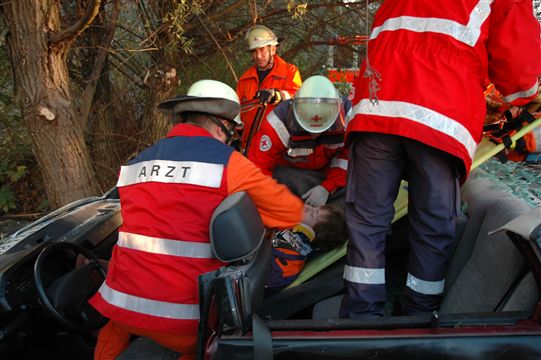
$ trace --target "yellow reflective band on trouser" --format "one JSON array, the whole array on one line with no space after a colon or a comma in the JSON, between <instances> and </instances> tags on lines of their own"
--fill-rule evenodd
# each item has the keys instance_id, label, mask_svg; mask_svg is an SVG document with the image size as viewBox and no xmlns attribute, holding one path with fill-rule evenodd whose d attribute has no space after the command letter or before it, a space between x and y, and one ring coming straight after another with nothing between
<instances>
[{"instance_id":1,"label":"yellow reflective band on trouser","mask_svg":"<svg viewBox=\"0 0 541 360\"><path fill-rule=\"evenodd\" d=\"M343 278L349 282L374 285L385 284L385 268L364 268L345 265Z\"/></svg>"},{"instance_id":2,"label":"yellow reflective band on trouser","mask_svg":"<svg viewBox=\"0 0 541 360\"><path fill-rule=\"evenodd\" d=\"M406 284L410 289L418 293L426 295L438 295L443 293L444 288L445 280L435 281L427 281L419 279L414 276L410 273L408 273Z\"/></svg>"}]
</instances>

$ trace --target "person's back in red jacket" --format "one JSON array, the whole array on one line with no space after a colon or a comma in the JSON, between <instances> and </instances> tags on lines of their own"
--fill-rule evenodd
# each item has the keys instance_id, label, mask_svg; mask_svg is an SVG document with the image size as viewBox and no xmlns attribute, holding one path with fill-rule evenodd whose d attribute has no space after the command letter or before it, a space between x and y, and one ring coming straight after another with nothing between
<instances>
[{"instance_id":1,"label":"person's back in red jacket","mask_svg":"<svg viewBox=\"0 0 541 360\"><path fill-rule=\"evenodd\" d=\"M296 225L301 219L303 203L288 191L286 187L278 184L227 144L234 134L240 108L236 92L225 84L211 80L203 80L193 84L188 91L188 95L170 100L160 105L161 110L174 116L176 124L167 136L141 153L121 169L118 184L123 222L119 232L119 239L113 251L106 280L89 303L111 320L100 332L95 353L95 359L114 359L127 345L131 334L147 336L165 346L182 353L184 358L193 357L199 316L198 293L198 275L220 268L224 263L215 258L210 245L209 224L214 209L231 193L245 191L249 194L267 227L283 229Z\"/></svg>"},{"instance_id":2,"label":"person's back in red jacket","mask_svg":"<svg viewBox=\"0 0 541 360\"><path fill-rule=\"evenodd\" d=\"M454 221L460 208L460 184L468 175L478 143L481 139L486 107L484 93L487 76L510 104L523 105L536 95L541 66L540 25L533 15L532 2L528 0L407 1L385 0L376 14L367 48L367 58L355 86L356 94L353 103L353 115L346 131L350 153L346 197L346 215L351 238L345 270L346 292L341 309L341 317L358 318L383 315L385 303L385 236L394 215L393 204L403 178L408 181L408 212L410 252L407 278L401 300L403 314L427 313L438 309L443 295L447 266L455 239Z\"/></svg>"}]
</instances>

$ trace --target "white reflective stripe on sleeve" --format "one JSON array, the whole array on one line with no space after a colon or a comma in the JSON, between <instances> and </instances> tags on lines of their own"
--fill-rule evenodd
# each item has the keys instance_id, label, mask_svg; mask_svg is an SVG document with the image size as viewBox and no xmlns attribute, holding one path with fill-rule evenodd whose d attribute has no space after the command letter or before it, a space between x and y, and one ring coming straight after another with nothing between
<instances>
[{"instance_id":1,"label":"white reflective stripe on sleeve","mask_svg":"<svg viewBox=\"0 0 541 360\"><path fill-rule=\"evenodd\" d=\"M470 133L462 124L446 116L428 108L418 105L406 102L394 101L378 100L378 104L372 105L368 99L362 99L354 108L354 115L360 114L365 115L374 115L386 117L393 117L404 118L422 124L449 136L453 138L464 146L472 160L475 153L477 145Z\"/></svg>"},{"instance_id":2,"label":"white reflective stripe on sleeve","mask_svg":"<svg viewBox=\"0 0 541 360\"><path fill-rule=\"evenodd\" d=\"M120 187L145 182L178 183L197 185L218 188L221 184L224 168L223 164L216 164L188 161L150 160L126 166L122 166L118 182L116 187Z\"/></svg>"},{"instance_id":3,"label":"white reflective stripe on sleeve","mask_svg":"<svg viewBox=\"0 0 541 360\"><path fill-rule=\"evenodd\" d=\"M289 157L293 157L308 156L312 154L313 154L314 150L313 149L305 148L291 148L287 150L287 154Z\"/></svg>"},{"instance_id":4,"label":"white reflective stripe on sleeve","mask_svg":"<svg viewBox=\"0 0 541 360\"><path fill-rule=\"evenodd\" d=\"M180 304L160 301L137 297L112 289L104 282L100 287L99 292L104 300L109 303L120 308L132 311L137 313L166 318L182 320L199 320L199 304Z\"/></svg>"},{"instance_id":5,"label":"white reflective stripe on sleeve","mask_svg":"<svg viewBox=\"0 0 541 360\"><path fill-rule=\"evenodd\" d=\"M131 249L157 254L184 257L210 259L215 257L210 244L206 243L193 242L151 237L131 233L119 232L119 239L117 243L118 246Z\"/></svg>"},{"instance_id":6,"label":"white reflective stripe on sleeve","mask_svg":"<svg viewBox=\"0 0 541 360\"><path fill-rule=\"evenodd\" d=\"M345 265L343 278L348 281L356 283L375 285L385 284L385 268L377 268L373 269L367 268L356 267Z\"/></svg>"},{"instance_id":7,"label":"white reflective stripe on sleeve","mask_svg":"<svg viewBox=\"0 0 541 360\"><path fill-rule=\"evenodd\" d=\"M435 281L427 281L419 279L414 276L410 273L408 273L406 284L407 287L418 293L426 295L438 295L443 293L444 288L445 280Z\"/></svg>"},{"instance_id":8,"label":"white reflective stripe on sleeve","mask_svg":"<svg viewBox=\"0 0 541 360\"><path fill-rule=\"evenodd\" d=\"M283 145L287 148L289 143L290 137L289 131L287 129L285 125L277 116L274 112L275 111L271 111L267 116L267 119L272 128L273 128L280 139Z\"/></svg>"},{"instance_id":9,"label":"white reflective stripe on sleeve","mask_svg":"<svg viewBox=\"0 0 541 360\"><path fill-rule=\"evenodd\" d=\"M344 143L340 143L336 144L327 144L323 145L327 148L332 149L337 149L344 146Z\"/></svg>"},{"instance_id":10,"label":"white reflective stripe on sleeve","mask_svg":"<svg viewBox=\"0 0 541 360\"><path fill-rule=\"evenodd\" d=\"M344 159L337 158L333 158L330 165L331 168L340 168L347 171L348 161Z\"/></svg>"},{"instance_id":11,"label":"white reflective stripe on sleeve","mask_svg":"<svg viewBox=\"0 0 541 360\"><path fill-rule=\"evenodd\" d=\"M530 88L526 90L513 93L504 97L505 102L511 102L517 99L522 98L527 98L537 94L539 86L539 82L536 80L535 84Z\"/></svg>"},{"instance_id":12,"label":"white reflective stripe on sleeve","mask_svg":"<svg viewBox=\"0 0 541 360\"><path fill-rule=\"evenodd\" d=\"M280 90L280 92L282 96L282 100L287 100L291 98L291 94L288 91L284 90Z\"/></svg>"},{"instance_id":13,"label":"white reflective stripe on sleeve","mask_svg":"<svg viewBox=\"0 0 541 360\"><path fill-rule=\"evenodd\" d=\"M447 35L472 47L477 43L481 33L481 27L490 14L491 10L490 5L494 0L481 0L473 9L470 15L468 23L464 25L452 20L432 17L428 18L408 16L404 16L388 19L381 25L373 29L370 39L375 39L381 33L385 31L407 30L417 32L432 32Z\"/></svg>"}]
</instances>

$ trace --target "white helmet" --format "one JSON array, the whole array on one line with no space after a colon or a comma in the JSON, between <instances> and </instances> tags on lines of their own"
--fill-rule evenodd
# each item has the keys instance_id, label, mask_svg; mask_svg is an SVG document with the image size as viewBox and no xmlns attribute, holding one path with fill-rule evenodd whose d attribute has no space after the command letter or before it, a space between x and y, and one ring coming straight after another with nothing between
<instances>
[{"instance_id":1,"label":"white helmet","mask_svg":"<svg viewBox=\"0 0 541 360\"><path fill-rule=\"evenodd\" d=\"M174 98L161 103L158 108L167 115L179 114L185 112L199 112L206 113L230 120L234 122L238 125L242 124L240 117L240 102L236 91L224 83L213 80L199 80L190 86L186 95Z\"/></svg>"},{"instance_id":2,"label":"white helmet","mask_svg":"<svg viewBox=\"0 0 541 360\"><path fill-rule=\"evenodd\" d=\"M331 81L326 77L319 75L315 75L305 80L295 95L293 102L293 109L296 121L303 129L311 133L322 133L331 127L339 114L341 102L338 92Z\"/></svg>"},{"instance_id":3,"label":"white helmet","mask_svg":"<svg viewBox=\"0 0 541 360\"><path fill-rule=\"evenodd\" d=\"M278 45L278 40L276 36L270 29L265 26L261 25L256 25L248 31L246 35L246 39L248 42L248 47L250 51L259 48L269 45Z\"/></svg>"}]
</instances>

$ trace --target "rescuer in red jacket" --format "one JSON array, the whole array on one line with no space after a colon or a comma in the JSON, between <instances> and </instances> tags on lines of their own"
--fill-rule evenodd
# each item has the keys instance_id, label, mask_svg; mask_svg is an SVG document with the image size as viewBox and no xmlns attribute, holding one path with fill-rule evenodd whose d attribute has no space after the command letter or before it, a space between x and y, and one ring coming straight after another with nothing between
<instances>
[{"instance_id":1,"label":"rescuer in red jacket","mask_svg":"<svg viewBox=\"0 0 541 360\"><path fill-rule=\"evenodd\" d=\"M510 103L518 105L525 104L536 95L541 68L540 25L533 15L532 0L413 1L385 0L375 16L363 70L365 76L358 78L352 118L347 128L350 159L346 193L346 216L351 238L344 275L347 290L341 308L341 317L356 318L383 315L385 302L385 236L394 215L393 203L397 195L401 179L408 180L409 206L409 236L410 250L408 275L401 300L403 314L431 312L439 308L445 284L445 276L455 237L455 220L460 202L459 182L467 177L478 143L481 139L485 109L484 84L487 76Z\"/></svg>"},{"instance_id":2,"label":"rescuer in red jacket","mask_svg":"<svg viewBox=\"0 0 541 360\"><path fill-rule=\"evenodd\" d=\"M227 195L244 190L250 195L267 227L283 229L297 225L301 221L303 203L284 186L262 173L257 167L227 144L235 134L234 128L239 122L239 101L235 91L223 83L211 80L201 80L191 85L187 95L164 102L158 107L164 112L175 117L175 125L167 136L141 153L121 169L118 183L123 221L110 263L106 280L90 303L111 321L100 331L94 359L113 359L126 348L132 334L146 336L165 346L183 354L182 359L193 359L199 315L197 278L200 274L215 270L224 265L213 254L209 241L209 223L214 210Z\"/></svg>"},{"instance_id":3,"label":"rescuer in red jacket","mask_svg":"<svg viewBox=\"0 0 541 360\"><path fill-rule=\"evenodd\" d=\"M348 161L347 152L344 148L345 117L351 106L351 102L345 97L341 99L336 89L330 80L324 76L316 75L307 79L296 94L294 99L284 101L271 112L263 122L246 155L267 174L272 174L278 181L287 185L296 194L304 199L308 205L317 206L325 204L331 194L331 201L343 206L343 191L339 191L345 186Z\"/></svg>"},{"instance_id":4,"label":"rescuer in red jacket","mask_svg":"<svg viewBox=\"0 0 541 360\"><path fill-rule=\"evenodd\" d=\"M249 68L240 78L237 85L237 91L241 104L249 102L258 96L262 102L268 103L263 118L279 103L292 97L299 88L302 82L300 74L296 66L286 62L276 54L276 47L278 44L278 39L272 31L263 25L256 25L249 30L246 36L248 46L254 65ZM241 141L241 145L244 150L248 137L257 109L254 109L246 111L241 114L241 118L244 125Z\"/></svg>"}]
</instances>

